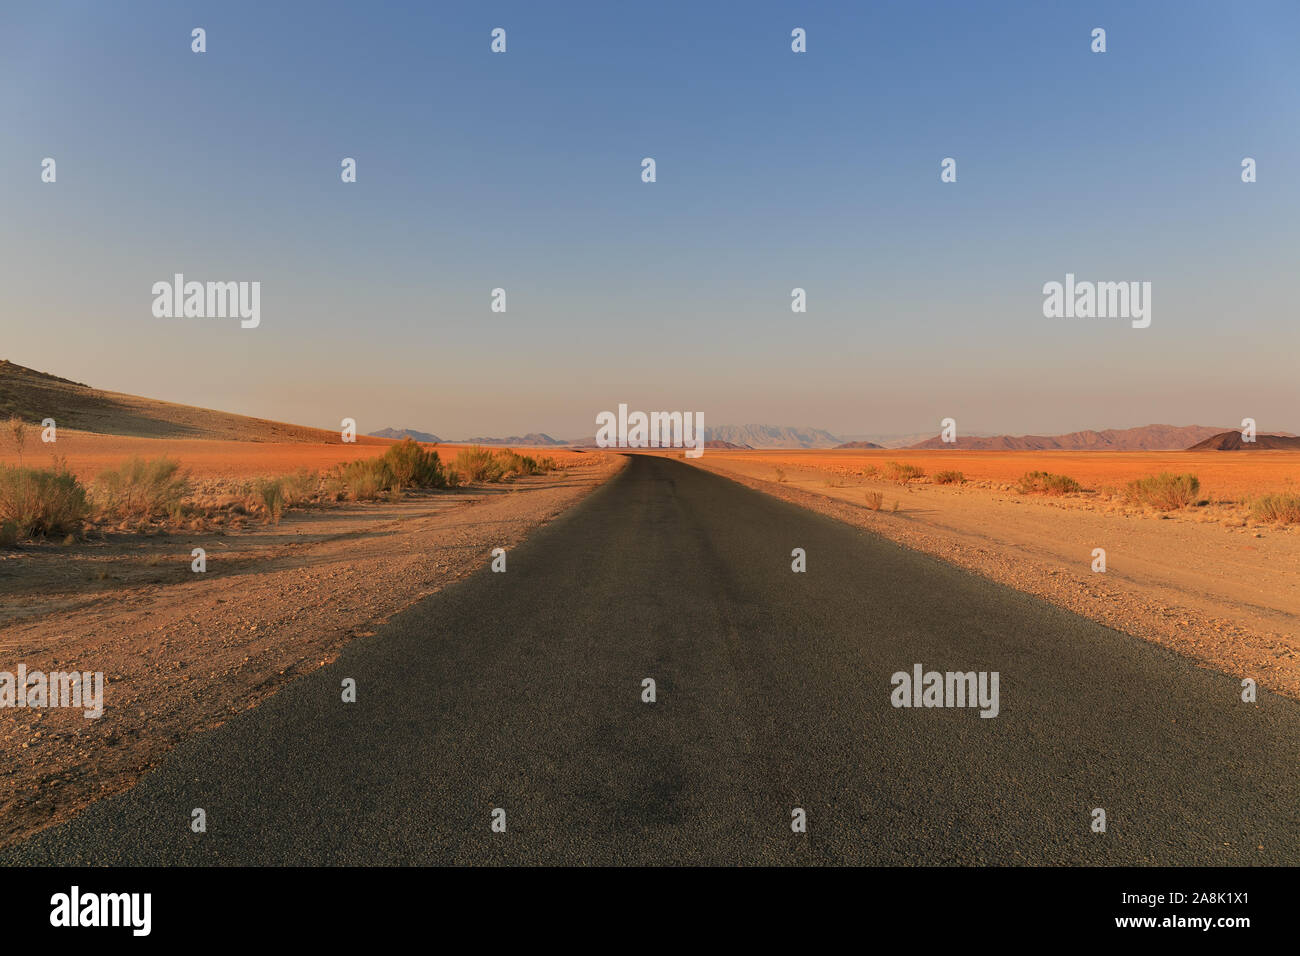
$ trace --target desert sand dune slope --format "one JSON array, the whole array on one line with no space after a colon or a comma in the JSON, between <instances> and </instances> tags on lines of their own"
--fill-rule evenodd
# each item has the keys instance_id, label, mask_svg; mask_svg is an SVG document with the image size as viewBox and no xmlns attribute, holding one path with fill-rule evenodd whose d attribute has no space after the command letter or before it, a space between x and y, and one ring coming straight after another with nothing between
<instances>
[{"instance_id":1,"label":"desert sand dune slope","mask_svg":"<svg viewBox=\"0 0 1300 956\"><path fill-rule=\"evenodd\" d=\"M115 436L166 439L198 439L288 443L337 443L340 435L336 432L101 390L0 359L0 417L18 416L31 423L53 417L58 427ZM389 444L385 439L357 435L358 444Z\"/></svg>"}]
</instances>

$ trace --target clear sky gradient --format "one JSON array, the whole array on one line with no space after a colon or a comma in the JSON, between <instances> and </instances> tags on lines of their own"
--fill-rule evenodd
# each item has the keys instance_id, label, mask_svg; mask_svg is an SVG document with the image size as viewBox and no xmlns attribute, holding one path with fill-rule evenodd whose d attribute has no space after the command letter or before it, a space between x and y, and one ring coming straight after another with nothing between
<instances>
[{"instance_id":1,"label":"clear sky gradient","mask_svg":"<svg viewBox=\"0 0 1300 956\"><path fill-rule=\"evenodd\" d=\"M1162 422L1300 430L1296 280L1300 267L1300 3L1286 2L951 3L855 2L530 3L45 2L0 8L0 276L0 357L108 389L327 427L354 416L362 430L412 426L448 437L545 431L562 438L591 434L601 409L702 410L706 423L812 424L840 434L932 432L950 415L962 431L1046 433ZM244 331L234 319L155 319L150 287L180 271L195 280L260 280L262 326ZM1044 319L1042 285L1070 272L1085 280L1152 282L1152 326L1139 331L1121 319ZM792 287L807 289L808 314L790 312ZM342 157L358 160L358 183L340 182ZM940 160L957 159L958 182L940 183ZM508 53L489 51L492 28L507 29ZM507 289L508 313L489 311L492 288ZM642 157L657 159L658 183L641 183ZM792 28L807 29L808 53L790 52ZM1107 29L1107 53L1090 53L1091 29ZM206 28L208 52L190 52L190 30ZM1257 159L1258 183L1241 183L1240 161ZM45 156L57 160L58 183L39 181Z\"/></svg>"}]
</instances>

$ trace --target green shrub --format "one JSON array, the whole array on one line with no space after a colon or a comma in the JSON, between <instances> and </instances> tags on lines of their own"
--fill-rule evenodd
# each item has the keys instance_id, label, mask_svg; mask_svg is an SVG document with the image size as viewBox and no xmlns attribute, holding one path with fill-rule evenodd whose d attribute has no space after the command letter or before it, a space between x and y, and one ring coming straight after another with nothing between
<instances>
[{"instance_id":1,"label":"green shrub","mask_svg":"<svg viewBox=\"0 0 1300 956\"><path fill-rule=\"evenodd\" d=\"M476 446L460 449L455 462L455 468L467 482L481 481L486 482L499 482L504 477L504 468L502 460L489 449Z\"/></svg>"},{"instance_id":2,"label":"green shrub","mask_svg":"<svg viewBox=\"0 0 1300 956\"><path fill-rule=\"evenodd\" d=\"M106 470L98 475L94 484L94 498L105 512L116 517L148 519L169 514L177 507L188 492L188 483L184 476L179 474L180 465L178 461L164 457L148 460L133 456L117 469Z\"/></svg>"},{"instance_id":3,"label":"green shrub","mask_svg":"<svg viewBox=\"0 0 1300 956\"><path fill-rule=\"evenodd\" d=\"M1078 482L1068 476L1049 473L1045 471L1031 471L1026 473L1019 479L1017 490L1022 494L1032 494L1061 495L1078 492L1082 489Z\"/></svg>"},{"instance_id":4,"label":"green shrub","mask_svg":"<svg viewBox=\"0 0 1300 956\"><path fill-rule=\"evenodd\" d=\"M1251 502L1251 511L1254 518L1261 521L1269 521L1289 524L1300 523L1300 495L1292 493L1265 494Z\"/></svg>"},{"instance_id":5,"label":"green shrub","mask_svg":"<svg viewBox=\"0 0 1300 956\"><path fill-rule=\"evenodd\" d=\"M342 466L340 475L352 499L362 501L376 500L386 492L397 487L397 480L387 461L380 457L349 462Z\"/></svg>"},{"instance_id":6,"label":"green shrub","mask_svg":"<svg viewBox=\"0 0 1300 956\"><path fill-rule=\"evenodd\" d=\"M503 477L536 475L542 472L535 459L509 450L496 453L501 462Z\"/></svg>"},{"instance_id":7,"label":"green shrub","mask_svg":"<svg viewBox=\"0 0 1300 956\"><path fill-rule=\"evenodd\" d=\"M447 480L438 453L433 450L426 450L419 444L408 437L387 449L382 457L394 476L398 487L437 488L447 487Z\"/></svg>"},{"instance_id":8,"label":"green shrub","mask_svg":"<svg viewBox=\"0 0 1300 956\"><path fill-rule=\"evenodd\" d=\"M505 476L531 476L559 470L558 464L550 456L537 458L527 455L523 455L508 449L497 453L502 463Z\"/></svg>"},{"instance_id":9,"label":"green shrub","mask_svg":"<svg viewBox=\"0 0 1300 956\"><path fill-rule=\"evenodd\" d=\"M1129 500L1138 502L1165 511L1176 510L1195 503L1199 492L1199 479L1193 474L1177 474L1164 472L1157 475L1133 480L1127 485L1126 496Z\"/></svg>"},{"instance_id":10,"label":"green shrub","mask_svg":"<svg viewBox=\"0 0 1300 956\"><path fill-rule=\"evenodd\" d=\"M0 465L0 523L3 527L0 537L11 545L20 538L79 530L79 524L90 509L85 489L62 461L56 461L53 468L41 469Z\"/></svg>"},{"instance_id":11,"label":"green shrub","mask_svg":"<svg viewBox=\"0 0 1300 956\"><path fill-rule=\"evenodd\" d=\"M419 450L426 456L425 480L420 484L424 487L455 488L469 482L483 482L496 483L513 477L538 475L561 469L553 457L535 457L518 453L510 449L493 449L473 446L460 449L455 459L445 467L440 463L436 452Z\"/></svg>"},{"instance_id":12,"label":"green shrub","mask_svg":"<svg viewBox=\"0 0 1300 956\"><path fill-rule=\"evenodd\" d=\"M964 473L954 470L946 470L937 473L932 477L935 484L961 484L965 482Z\"/></svg>"}]
</instances>

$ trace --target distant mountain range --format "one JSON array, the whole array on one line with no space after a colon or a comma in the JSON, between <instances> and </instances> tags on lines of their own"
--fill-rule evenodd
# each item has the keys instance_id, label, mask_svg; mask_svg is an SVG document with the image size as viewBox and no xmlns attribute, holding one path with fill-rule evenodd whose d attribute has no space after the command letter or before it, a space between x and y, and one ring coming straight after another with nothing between
<instances>
[{"instance_id":1,"label":"distant mountain range","mask_svg":"<svg viewBox=\"0 0 1300 956\"><path fill-rule=\"evenodd\" d=\"M869 433L847 434L840 436L840 443L855 447L852 443L859 442L868 442L881 448L890 449L898 449L907 448L936 436L938 432L937 428L930 431L915 433L900 434L896 433ZM965 433L968 437L991 437L990 433L982 431L969 431Z\"/></svg>"},{"instance_id":2,"label":"distant mountain range","mask_svg":"<svg viewBox=\"0 0 1300 956\"><path fill-rule=\"evenodd\" d=\"M1260 435L1255 443L1240 442L1240 432L1220 426L1177 426L1156 424L1125 429L1085 430L1059 435L959 435L956 443L944 443L939 436L878 436L879 442L858 436L846 440L827 431L807 426L782 426L751 424L705 427L706 448L723 449L872 449L895 448L1029 451L1050 450L1079 451L1161 451L1190 449L1287 449L1300 447L1300 441L1287 433ZM453 443L501 446L538 447L561 446L595 448L593 436L566 442L544 433L530 433L522 436L466 438ZM386 428L369 434L374 437L393 439L409 437L421 442L436 443L444 441L433 434L412 429Z\"/></svg>"},{"instance_id":3,"label":"distant mountain range","mask_svg":"<svg viewBox=\"0 0 1300 956\"><path fill-rule=\"evenodd\" d=\"M1087 430L1052 436L1016 436L964 437L959 434L956 443L944 443L938 435L911 446L918 449L937 449L952 448L974 450L1088 450L1111 451L1160 450L1182 450L1224 432L1223 426L1175 426L1155 424L1126 429Z\"/></svg>"},{"instance_id":4,"label":"distant mountain range","mask_svg":"<svg viewBox=\"0 0 1300 956\"><path fill-rule=\"evenodd\" d=\"M842 443L841 439L826 431L805 426L778 426L749 424L745 425L724 425L704 428L706 441L723 441L756 449L767 448L832 448Z\"/></svg>"},{"instance_id":5,"label":"distant mountain range","mask_svg":"<svg viewBox=\"0 0 1300 956\"><path fill-rule=\"evenodd\" d=\"M824 430L806 427L759 425L725 425L705 428L706 447L739 449L754 448L831 448L841 443L842 439ZM500 438L480 436L470 438L444 440L459 444L502 445L529 447L566 446L595 447L594 435L574 440L561 440L544 433L530 433L525 435ZM431 443L445 441L430 433L409 429L385 428L368 433L374 437L400 439L408 436L418 441Z\"/></svg>"},{"instance_id":6,"label":"distant mountain range","mask_svg":"<svg viewBox=\"0 0 1300 956\"><path fill-rule=\"evenodd\" d=\"M532 447L555 446L566 446L574 443L556 439L544 433L529 433L523 436L511 436L504 438L478 437L468 438L457 442L457 444L500 445L515 445Z\"/></svg>"},{"instance_id":7,"label":"distant mountain range","mask_svg":"<svg viewBox=\"0 0 1300 956\"><path fill-rule=\"evenodd\" d=\"M339 431L307 427L97 389L0 359L0 417L14 416L35 423L54 413L60 426L94 433L151 438L184 438L276 442L338 443ZM1088 430L1053 436L959 435L955 448L978 450L1096 450L1100 451L1169 450L1300 450L1300 437L1284 431L1258 435L1256 442L1244 442L1236 429L1207 426L1154 425L1124 429ZM705 427L706 447L719 449L952 448L936 435L863 434L840 436L812 427L751 424ZM594 436L565 442L541 432L503 438L477 437L453 443L526 447L595 447ZM384 428L357 439L363 444L378 444L407 437L426 443L445 443L438 435L413 429Z\"/></svg>"},{"instance_id":8,"label":"distant mountain range","mask_svg":"<svg viewBox=\"0 0 1300 956\"><path fill-rule=\"evenodd\" d=\"M476 437L453 441L456 444L479 445L501 445L535 447L572 445L576 443L558 440L543 433L530 433L523 436L511 436L503 438L485 437ZM412 429L396 429L390 427L368 433L372 437L394 439L411 438L416 441L427 443L441 443L445 440L433 434Z\"/></svg>"}]
</instances>

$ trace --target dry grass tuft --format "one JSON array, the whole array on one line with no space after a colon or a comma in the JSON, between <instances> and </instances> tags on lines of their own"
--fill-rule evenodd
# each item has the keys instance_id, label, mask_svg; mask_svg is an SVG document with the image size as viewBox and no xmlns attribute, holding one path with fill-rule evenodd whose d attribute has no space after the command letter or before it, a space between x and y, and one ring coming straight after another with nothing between
<instances>
[{"instance_id":1,"label":"dry grass tuft","mask_svg":"<svg viewBox=\"0 0 1300 956\"><path fill-rule=\"evenodd\" d=\"M1081 491L1081 487L1076 480L1068 476L1050 473L1045 471L1028 471L1018 481L1016 490L1022 494L1064 495Z\"/></svg>"},{"instance_id":2,"label":"dry grass tuft","mask_svg":"<svg viewBox=\"0 0 1300 956\"><path fill-rule=\"evenodd\" d=\"M1126 490L1126 499L1166 511L1178 510L1195 503L1199 494L1199 479L1194 474L1175 474L1168 472L1163 472L1158 475L1136 479L1128 483Z\"/></svg>"},{"instance_id":3,"label":"dry grass tuft","mask_svg":"<svg viewBox=\"0 0 1300 956\"><path fill-rule=\"evenodd\" d=\"M1265 494L1251 502L1250 506L1252 515L1256 520L1290 524L1300 523L1300 495L1292 493Z\"/></svg>"},{"instance_id":4,"label":"dry grass tuft","mask_svg":"<svg viewBox=\"0 0 1300 956\"><path fill-rule=\"evenodd\" d=\"M57 459L53 468L41 469L0 465L0 544L11 548L19 539L76 531L90 509L85 489L62 461Z\"/></svg>"},{"instance_id":5,"label":"dry grass tuft","mask_svg":"<svg viewBox=\"0 0 1300 956\"><path fill-rule=\"evenodd\" d=\"M884 463L883 474L887 480L904 483L916 478L921 478L925 476L925 470L919 466L908 463L902 463L892 461Z\"/></svg>"},{"instance_id":6,"label":"dry grass tuft","mask_svg":"<svg viewBox=\"0 0 1300 956\"><path fill-rule=\"evenodd\" d=\"M121 519L148 519L174 514L189 490L188 482L180 472L180 462L169 458L144 459L134 455L118 468L102 471L94 482L93 496L97 505L107 515Z\"/></svg>"}]
</instances>

